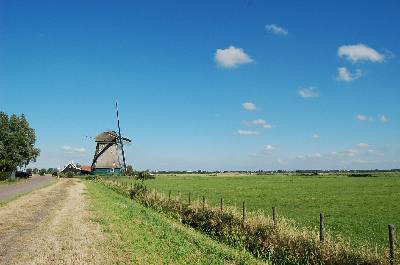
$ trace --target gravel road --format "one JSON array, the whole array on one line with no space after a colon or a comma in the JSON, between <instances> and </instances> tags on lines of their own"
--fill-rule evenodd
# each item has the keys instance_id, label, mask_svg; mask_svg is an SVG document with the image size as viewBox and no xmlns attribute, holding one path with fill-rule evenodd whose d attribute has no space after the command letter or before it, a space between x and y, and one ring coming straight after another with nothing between
<instances>
[{"instance_id":1,"label":"gravel road","mask_svg":"<svg viewBox=\"0 0 400 265\"><path fill-rule=\"evenodd\" d=\"M107 239L101 230L99 224L91 221L85 191L84 183L76 179L59 179L53 184L35 191L11 201L0 207L0 265L19 264L112 264L110 252L107 246Z\"/></svg>"}]
</instances>

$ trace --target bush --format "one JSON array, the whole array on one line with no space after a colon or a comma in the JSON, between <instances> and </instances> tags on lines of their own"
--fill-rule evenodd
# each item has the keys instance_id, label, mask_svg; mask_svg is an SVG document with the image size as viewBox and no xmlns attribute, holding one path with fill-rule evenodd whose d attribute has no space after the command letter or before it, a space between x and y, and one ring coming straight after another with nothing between
<instances>
[{"instance_id":1,"label":"bush","mask_svg":"<svg viewBox=\"0 0 400 265\"><path fill-rule=\"evenodd\" d=\"M6 180L10 177L11 173L9 172L1 172L0 170L0 182L2 180Z\"/></svg>"},{"instance_id":2,"label":"bush","mask_svg":"<svg viewBox=\"0 0 400 265\"><path fill-rule=\"evenodd\" d=\"M134 176L135 174L135 172L132 165L128 165L126 168L125 175L128 176Z\"/></svg>"},{"instance_id":3,"label":"bush","mask_svg":"<svg viewBox=\"0 0 400 265\"><path fill-rule=\"evenodd\" d=\"M67 172L66 175L67 178L71 178L74 177L74 173L70 171L71 172Z\"/></svg>"},{"instance_id":4,"label":"bush","mask_svg":"<svg viewBox=\"0 0 400 265\"><path fill-rule=\"evenodd\" d=\"M44 169L40 169L39 174L40 176L44 176L47 172L47 170L43 168Z\"/></svg>"},{"instance_id":5,"label":"bush","mask_svg":"<svg viewBox=\"0 0 400 265\"><path fill-rule=\"evenodd\" d=\"M155 179L155 175L149 173L151 172L148 171L140 171L142 172L138 172L138 175L137 173L136 178L143 181L147 179Z\"/></svg>"}]
</instances>

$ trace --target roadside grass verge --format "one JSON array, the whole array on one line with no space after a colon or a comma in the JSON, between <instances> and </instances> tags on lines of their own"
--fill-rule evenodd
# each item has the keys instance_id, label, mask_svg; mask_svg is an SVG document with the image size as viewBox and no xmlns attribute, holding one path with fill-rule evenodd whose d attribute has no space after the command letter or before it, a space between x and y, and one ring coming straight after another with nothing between
<instances>
[{"instance_id":1,"label":"roadside grass verge","mask_svg":"<svg viewBox=\"0 0 400 265\"><path fill-rule=\"evenodd\" d=\"M10 185L25 181L27 180L25 179L20 178L16 178L14 179L10 179L0 180L0 185Z\"/></svg>"},{"instance_id":2,"label":"roadside grass verge","mask_svg":"<svg viewBox=\"0 0 400 265\"><path fill-rule=\"evenodd\" d=\"M90 208L93 217L92 219L100 224L103 230L110 237L110 243L117 250L115 264L125 264L129 263L134 264L264 264L266 263L256 259L249 253L244 250L233 249L175 221L162 214L145 207L110 188L102 184L90 181L86 181L87 189L90 199Z\"/></svg>"}]
</instances>

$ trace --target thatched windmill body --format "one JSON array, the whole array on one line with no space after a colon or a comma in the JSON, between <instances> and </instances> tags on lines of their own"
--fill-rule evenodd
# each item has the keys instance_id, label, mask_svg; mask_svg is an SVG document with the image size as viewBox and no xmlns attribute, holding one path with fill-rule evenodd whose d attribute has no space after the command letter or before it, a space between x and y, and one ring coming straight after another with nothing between
<instances>
[{"instance_id":1,"label":"thatched windmill body","mask_svg":"<svg viewBox=\"0 0 400 265\"><path fill-rule=\"evenodd\" d=\"M115 174L124 173L126 169L125 155L124 150L124 144L131 143L131 139L126 138L121 136L118 107L118 103L116 102L118 133L110 130L103 132L96 136L95 140L96 142L96 149L91 167L92 173L97 174ZM123 163L121 166L120 156L120 152L122 156Z\"/></svg>"},{"instance_id":2,"label":"thatched windmill body","mask_svg":"<svg viewBox=\"0 0 400 265\"><path fill-rule=\"evenodd\" d=\"M96 143L96 149L91 167L92 167L92 172L96 174L105 174L122 173L125 165L121 165L120 156L120 152L123 147L123 142L127 143L132 141L130 139L123 137L120 138L118 134L114 131L105 131L98 135L97 135L95 139ZM123 161L124 159L124 153L123 156Z\"/></svg>"}]
</instances>

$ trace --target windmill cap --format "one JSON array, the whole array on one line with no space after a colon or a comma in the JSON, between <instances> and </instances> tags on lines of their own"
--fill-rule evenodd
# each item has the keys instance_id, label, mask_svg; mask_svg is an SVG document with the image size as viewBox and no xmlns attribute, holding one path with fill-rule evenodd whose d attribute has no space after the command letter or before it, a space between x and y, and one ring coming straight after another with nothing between
<instances>
[{"instance_id":1,"label":"windmill cap","mask_svg":"<svg viewBox=\"0 0 400 265\"><path fill-rule=\"evenodd\" d=\"M95 141L98 142L115 142L120 139L117 132L113 131L109 130L111 131L107 131L103 132L96 136ZM130 142L131 140L127 138L122 137L121 136L122 140L126 140L126 141Z\"/></svg>"}]
</instances>

